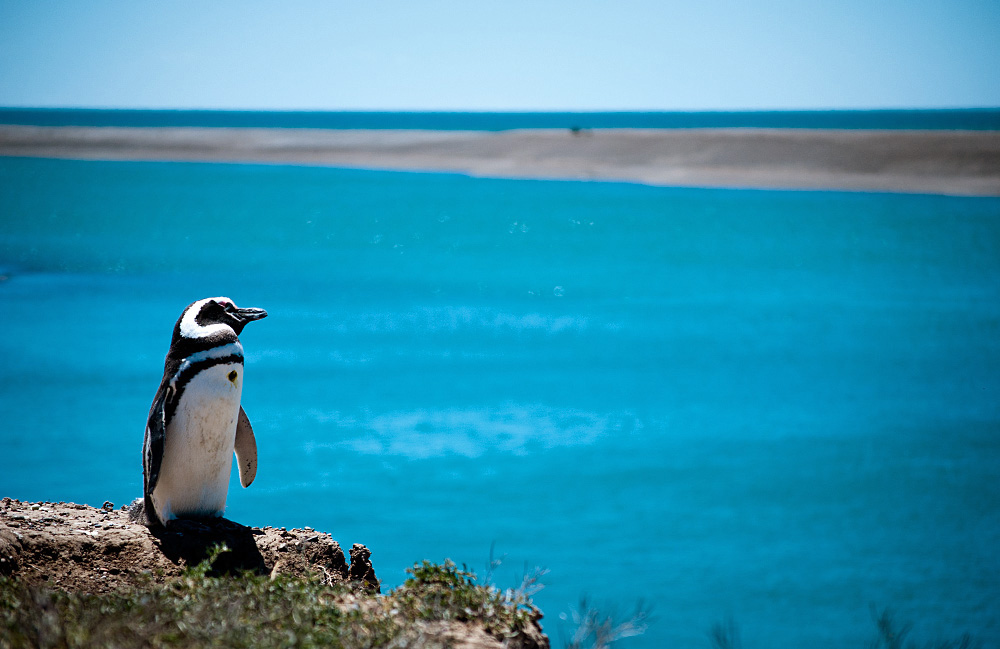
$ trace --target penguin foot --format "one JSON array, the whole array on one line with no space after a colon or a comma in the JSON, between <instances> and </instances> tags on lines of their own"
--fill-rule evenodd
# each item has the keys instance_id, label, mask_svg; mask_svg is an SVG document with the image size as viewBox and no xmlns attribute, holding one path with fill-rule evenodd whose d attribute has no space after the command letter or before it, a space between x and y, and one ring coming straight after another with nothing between
<instances>
[{"instance_id":1,"label":"penguin foot","mask_svg":"<svg viewBox=\"0 0 1000 649\"><path fill-rule=\"evenodd\" d=\"M146 513L144 499L138 498L126 507L127 514L130 522L136 524L141 524L151 528L160 527L160 523Z\"/></svg>"}]
</instances>

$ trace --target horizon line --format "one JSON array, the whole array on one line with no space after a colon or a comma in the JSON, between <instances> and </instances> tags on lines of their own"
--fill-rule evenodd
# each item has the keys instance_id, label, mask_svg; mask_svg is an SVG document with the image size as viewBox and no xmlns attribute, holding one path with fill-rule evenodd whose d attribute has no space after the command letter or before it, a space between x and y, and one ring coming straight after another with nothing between
<instances>
[{"instance_id":1,"label":"horizon line","mask_svg":"<svg viewBox=\"0 0 1000 649\"><path fill-rule=\"evenodd\" d=\"M0 105L0 111L123 111L146 112L216 112L239 113L267 112L272 113L443 113L466 114L553 114L564 113L587 114L616 113L794 113L821 112L951 112L1000 111L1000 106L895 107L854 108L820 108L759 108L645 109L634 108L580 109L506 109L402 108L239 108L155 107L85 106L54 106Z\"/></svg>"}]
</instances>

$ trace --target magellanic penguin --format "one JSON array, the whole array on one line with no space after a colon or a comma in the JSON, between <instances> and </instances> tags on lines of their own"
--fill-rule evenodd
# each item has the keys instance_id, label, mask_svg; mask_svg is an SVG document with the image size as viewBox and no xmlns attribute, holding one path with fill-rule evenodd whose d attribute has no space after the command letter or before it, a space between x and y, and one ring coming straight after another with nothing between
<instances>
[{"instance_id":1,"label":"magellanic penguin","mask_svg":"<svg viewBox=\"0 0 1000 649\"><path fill-rule=\"evenodd\" d=\"M165 360L164 374L149 413L143 447L144 507L148 523L164 525L177 517L222 517L226 502L233 454L237 456L241 485L246 488L254 481L257 465L256 441L249 421L241 405L244 364L243 349L238 337L247 323L266 317L267 313L259 308L239 308L227 297L199 299L186 308L174 326L171 344Z\"/></svg>"}]
</instances>

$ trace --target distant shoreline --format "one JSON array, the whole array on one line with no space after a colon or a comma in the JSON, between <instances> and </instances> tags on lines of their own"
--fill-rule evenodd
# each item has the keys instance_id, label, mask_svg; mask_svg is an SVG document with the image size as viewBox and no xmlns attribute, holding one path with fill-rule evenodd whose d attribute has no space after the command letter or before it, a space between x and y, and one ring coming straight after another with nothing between
<instances>
[{"instance_id":1,"label":"distant shoreline","mask_svg":"<svg viewBox=\"0 0 1000 649\"><path fill-rule=\"evenodd\" d=\"M292 164L368 169L462 173L478 177L632 182L660 186L898 192L976 196L1000 196L1000 131L943 131L722 128L674 129L531 129L499 131L287 129L271 128L0 126L0 155L97 160L131 160Z\"/></svg>"}]
</instances>

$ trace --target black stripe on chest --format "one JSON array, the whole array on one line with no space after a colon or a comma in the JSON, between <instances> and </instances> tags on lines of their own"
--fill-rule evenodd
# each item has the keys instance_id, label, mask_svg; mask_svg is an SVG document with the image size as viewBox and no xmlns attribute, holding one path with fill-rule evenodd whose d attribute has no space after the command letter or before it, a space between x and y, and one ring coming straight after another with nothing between
<instances>
[{"instance_id":1,"label":"black stripe on chest","mask_svg":"<svg viewBox=\"0 0 1000 649\"><path fill-rule=\"evenodd\" d=\"M165 421L168 425L173 417L187 385L198 373L205 370L218 365L233 364L243 365L244 360L242 355L232 354L232 355L216 358L210 358L199 361L184 368L168 385L168 394L164 405L165 411Z\"/></svg>"}]
</instances>

